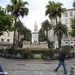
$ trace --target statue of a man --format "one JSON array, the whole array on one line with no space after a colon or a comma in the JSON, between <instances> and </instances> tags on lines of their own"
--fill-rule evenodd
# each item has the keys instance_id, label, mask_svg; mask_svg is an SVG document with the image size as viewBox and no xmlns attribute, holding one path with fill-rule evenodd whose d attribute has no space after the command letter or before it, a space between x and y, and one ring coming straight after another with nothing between
<instances>
[{"instance_id":1,"label":"statue of a man","mask_svg":"<svg viewBox=\"0 0 75 75\"><path fill-rule=\"evenodd\" d=\"M34 31L38 31L38 27L35 21L34 27Z\"/></svg>"}]
</instances>

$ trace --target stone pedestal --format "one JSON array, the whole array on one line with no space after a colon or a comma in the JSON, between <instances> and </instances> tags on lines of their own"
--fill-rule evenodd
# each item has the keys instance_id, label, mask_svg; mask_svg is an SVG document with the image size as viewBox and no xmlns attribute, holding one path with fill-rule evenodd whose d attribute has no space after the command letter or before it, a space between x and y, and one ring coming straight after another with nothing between
<instances>
[{"instance_id":1,"label":"stone pedestal","mask_svg":"<svg viewBox=\"0 0 75 75\"><path fill-rule=\"evenodd\" d=\"M32 35L32 44L38 44L38 32L33 32Z\"/></svg>"},{"instance_id":2,"label":"stone pedestal","mask_svg":"<svg viewBox=\"0 0 75 75\"><path fill-rule=\"evenodd\" d=\"M37 44L36 43L34 44L33 42L33 44L28 41L23 41L23 47L21 48L30 48L31 50L31 48L39 50L37 49L48 49L48 45L46 41L45 42L41 42Z\"/></svg>"},{"instance_id":3,"label":"stone pedestal","mask_svg":"<svg viewBox=\"0 0 75 75\"><path fill-rule=\"evenodd\" d=\"M40 48L48 48L48 46L47 41L43 41L45 42L40 42Z\"/></svg>"},{"instance_id":4,"label":"stone pedestal","mask_svg":"<svg viewBox=\"0 0 75 75\"><path fill-rule=\"evenodd\" d=\"M30 42L28 41L23 41L23 48L30 48Z\"/></svg>"}]
</instances>

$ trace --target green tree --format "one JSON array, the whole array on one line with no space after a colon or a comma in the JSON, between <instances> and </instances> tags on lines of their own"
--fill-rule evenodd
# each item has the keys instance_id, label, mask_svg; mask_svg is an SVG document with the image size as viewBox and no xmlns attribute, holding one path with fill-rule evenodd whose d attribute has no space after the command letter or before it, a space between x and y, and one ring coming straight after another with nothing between
<instances>
[{"instance_id":1,"label":"green tree","mask_svg":"<svg viewBox=\"0 0 75 75\"><path fill-rule=\"evenodd\" d=\"M41 28L39 31L39 37L38 35L39 41L43 41L43 39L45 36L45 34Z\"/></svg>"},{"instance_id":2,"label":"green tree","mask_svg":"<svg viewBox=\"0 0 75 75\"><path fill-rule=\"evenodd\" d=\"M20 46L20 42L21 44L23 40L30 41L31 41L31 31L26 27L24 27L23 23L19 20L20 21L16 22L16 29L18 33L18 47ZM22 39L22 40L21 41L21 39Z\"/></svg>"},{"instance_id":3,"label":"green tree","mask_svg":"<svg viewBox=\"0 0 75 75\"><path fill-rule=\"evenodd\" d=\"M58 29L57 21L57 17L61 17L61 12L62 14L65 10L65 8L62 8L63 4L59 2L55 3L54 1L49 1L47 6L46 4L46 8L45 15L48 15L51 20L54 19L56 20L56 25ZM60 44L59 37L60 37L58 33L58 32L57 30L58 37L57 35L58 41L58 45L60 49Z\"/></svg>"},{"instance_id":4,"label":"green tree","mask_svg":"<svg viewBox=\"0 0 75 75\"><path fill-rule=\"evenodd\" d=\"M50 48L50 42L47 36L45 36L45 34L42 30L41 28L39 31L39 35L38 38L39 36L39 41L43 41L41 42L46 41L47 41L48 45L48 48Z\"/></svg>"},{"instance_id":5,"label":"green tree","mask_svg":"<svg viewBox=\"0 0 75 75\"><path fill-rule=\"evenodd\" d=\"M24 27L23 36L24 34L24 40L29 41L31 41L31 30L26 27Z\"/></svg>"},{"instance_id":6,"label":"green tree","mask_svg":"<svg viewBox=\"0 0 75 75\"><path fill-rule=\"evenodd\" d=\"M2 32L7 31L12 31L13 29L12 22L13 24L13 17L11 15L7 14L5 9L0 6L0 35L2 35Z\"/></svg>"},{"instance_id":7,"label":"green tree","mask_svg":"<svg viewBox=\"0 0 75 75\"><path fill-rule=\"evenodd\" d=\"M74 0L73 5L75 11L75 0Z\"/></svg>"},{"instance_id":8,"label":"green tree","mask_svg":"<svg viewBox=\"0 0 75 75\"><path fill-rule=\"evenodd\" d=\"M23 27L22 32L21 30L22 37L21 35L20 46L21 48L24 40L26 41L30 41L31 43L31 30L26 27Z\"/></svg>"},{"instance_id":9,"label":"green tree","mask_svg":"<svg viewBox=\"0 0 75 75\"><path fill-rule=\"evenodd\" d=\"M60 22L57 23L58 27L57 29L57 26L54 26L54 35L58 35L57 36L59 35L59 39L57 40L59 40L59 44L60 46L58 47L61 47L61 40L63 35L64 35L68 36L68 32L67 34L68 30L67 26L63 24Z\"/></svg>"},{"instance_id":10,"label":"green tree","mask_svg":"<svg viewBox=\"0 0 75 75\"><path fill-rule=\"evenodd\" d=\"M51 23L47 20L46 20L41 23L42 25L42 30L45 31L46 31L46 35L48 38L48 30L52 28L52 27Z\"/></svg>"},{"instance_id":11,"label":"green tree","mask_svg":"<svg viewBox=\"0 0 75 75\"><path fill-rule=\"evenodd\" d=\"M23 2L22 0L11 0L11 5L7 5L7 11L10 12L11 12L11 13L14 17L15 22L14 25L14 35L13 44L13 48L15 48L15 39L16 27L16 22L19 16L25 17L24 16L24 15L28 15L28 8L25 6L29 4L28 3L27 1Z\"/></svg>"},{"instance_id":12,"label":"green tree","mask_svg":"<svg viewBox=\"0 0 75 75\"><path fill-rule=\"evenodd\" d=\"M70 20L71 28L72 28L71 32L69 32L72 37L75 37L75 17Z\"/></svg>"},{"instance_id":13,"label":"green tree","mask_svg":"<svg viewBox=\"0 0 75 75\"><path fill-rule=\"evenodd\" d=\"M72 28L71 32L68 33L73 37L75 37L75 1L73 2L74 12L74 16L70 21L71 26L70 27Z\"/></svg>"},{"instance_id":14,"label":"green tree","mask_svg":"<svg viewBox=\"0 0 75 75\"><path fill-rule=\"evenodd\" d=\"M19 47L20 40L20 36L24 34L22 32L24 27L22 22L20 20L16 22L16 29L18 33L18 44L17 42L18 46Z\"/></svg>"}]
</instances>

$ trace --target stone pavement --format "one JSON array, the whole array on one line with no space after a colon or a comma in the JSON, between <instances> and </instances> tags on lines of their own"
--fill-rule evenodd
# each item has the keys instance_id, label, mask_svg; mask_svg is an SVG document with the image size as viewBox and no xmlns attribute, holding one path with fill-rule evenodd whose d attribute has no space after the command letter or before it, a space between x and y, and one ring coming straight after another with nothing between
<instances>
[{"instance_id":1,"label":"stone pavement","mask_svg":"<svg viewBox=\"0 0 75 75\"><path fill-rule=\"evenodd\" d=\"M1 64L5 72L9 72L8 73L7 75L65 75L63 73L63 69L61 66L58 72L56 73L52 70L55 69L58 63L58 60L44 61L38 61L32 60L34 61L30 60L24 60L18 59L20 60L12 59L8 59L0 58L0 66ZM66 60L66 64L68 73L67 75L71 75L69 74L70 70L70 65L75 64L74 61L75 63L75 59L68 59L70 60Z\"/></svg>"}]
</instances>

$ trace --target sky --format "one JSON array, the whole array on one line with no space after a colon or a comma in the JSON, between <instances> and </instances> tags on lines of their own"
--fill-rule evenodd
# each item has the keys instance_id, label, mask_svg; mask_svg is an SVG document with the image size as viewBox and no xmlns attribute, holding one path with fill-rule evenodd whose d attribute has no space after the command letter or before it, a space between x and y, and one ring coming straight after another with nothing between
<instances>
[{"instance_id":1,"label":"sky","mask_svg":"<svg viewBox=\"0 0 75 75\"><path fill-rule=\"evenodd\" d=\"M20 16L20 19L24 25L28 28L33 32L34 30L34 26L35 22L36 22L38 26L38 31L41 27L41 23L46 20L48 19L49 20L48 16L45 16L46 6L47 5L49 1L59 2L63 3L63 7L67 8L68 9L73 8L72 5L72 4L74 0L24 0L22 1L26 1L30 4L27 6L29 8L29 12L27 16L24 16L22 19ZM4 7L5 8L8 3L9 5L11 0L0 0L0 6Z\"/></svg>"}]
</instances>

